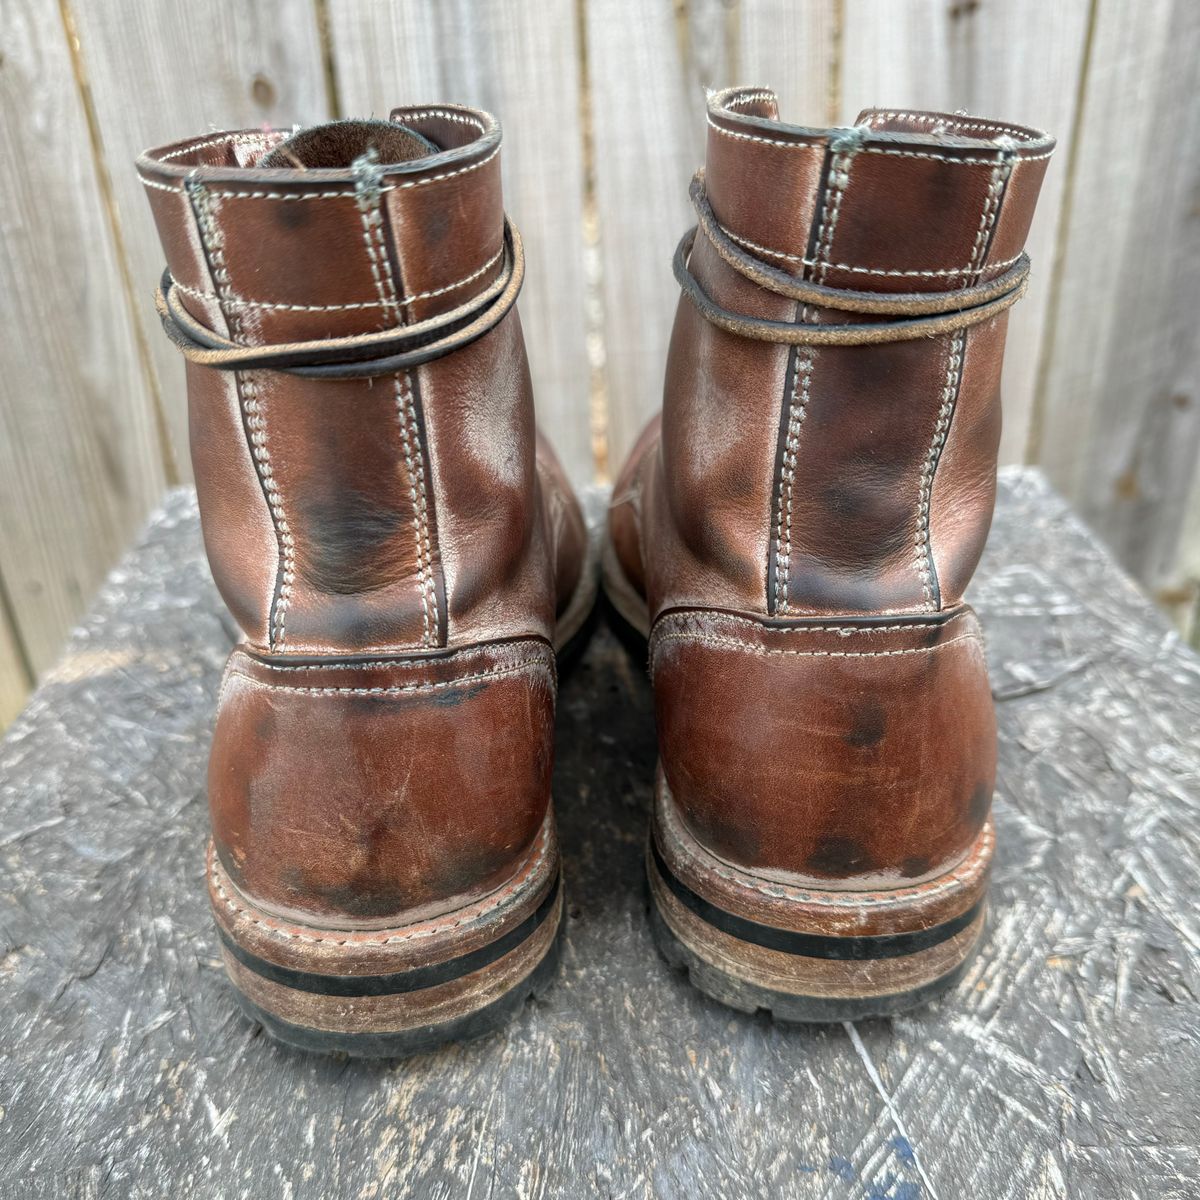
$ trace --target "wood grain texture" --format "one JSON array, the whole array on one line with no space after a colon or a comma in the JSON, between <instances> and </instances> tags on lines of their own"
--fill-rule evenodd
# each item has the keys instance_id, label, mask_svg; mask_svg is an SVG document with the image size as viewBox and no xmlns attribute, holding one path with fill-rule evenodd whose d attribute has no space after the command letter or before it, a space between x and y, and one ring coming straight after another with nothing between
<instances>
[{"instance_id":1,"label":"wood grain texture","mask_svg":"<svg viewBox=\"0 0 1200 1200\"><path fill-rule=\"evenodd\" d=\"M0 730L4 729L22 708L32 687L32 681L5 606L0 609ZM0 572L0 583L4 578Z\"/></svg>"},{"instance_id":2,"label":"wood grain texture","mask_svg":"<svg viewBox=\"0 0 1200 1200\"><path fill-rule=\"evenodd\" d=\"M526 280L519 304L533 377L539 420L576 483L591 480L593 468L589 431L589 369L585 343L583 256L583 179L578 54L573 0L552 0L534 5L515 0L405 0L395 3L331 0L329 10L336 74L343 113L385 116L396 105L439 101L472 104L496 114L504 129L502 160L506 207L522 234L527 257Z\"/></svg>"},{"instance_id":3,"label":"wood grain texture","mask_svg":"<svg viewBox=\"0 0 1200 1200\"><path fill-rule=\"evenodd\" d=\"M180 491L102 593L95 609L0 750L0 1195L101 1200L232 1197L622 1197L741 1200L780 1196L835 1200L1130 1200L1192 1200L1200 1167L1194 1097L1200 1084L1200 929L1196 917L1200 823L1200 664L1058 498L1031 472L1004 476L993 535L973 593L985 626L1001 735L993 909L982 952L964 983L941 1003L902 1018L841 1027L780 1027L718 1007L688 987L654 955L643 905L642 856L656 750L645 667L602 630L561 689L555 790L568 885L568 940L563 978L504 1035L397 1064L315 1059L279 1048L236 1012L203 896L204 771L217 683L231 640L202 555L193 497Z\"/></svg>"},{"instance_id":4,"label":"wood grain texture","mask_svg":"<svg viewBox=\"0 0 1200 1200\"><path fill-rule=\"evenodd\" d=\"M668 3L658 0L587 0L586 31L590 74L595 193L600 255L600 280L607 373L609 463L615 475L645 422L660 407L666 350L679 295L669 264L677 241L691 222L686 183L703 160L704 88L687 48L692 31ZM712 25L694 31L711 53L723 56L723 32L714 33Z\"/></svg>"},{"instance_id":5,"label":"wood grain texture","mask_svg":"<svg viewBox=\"0 0 1200 1200\"><path fill-rule=\"evenodd\" d=\"M819 0L799 6L788 0L757 0L737 4L736 49L737 72L721 84L762 84L773 89L779 97L781 118L789 122L821 127L841 119L836 109L836 87L843 65L841 0Z\"/></svg>"},{"instance_id":6,"label":"wood grain texture","mask_svg":"<svg viewBox=\"0 0 1200 1200\"><path fill-rule=\"evenodd\" d=\"M599 232L608 405L609 460L616 472L643 426L661 404L666 355L679 293L669 265L679 238L696 221L686 194L691 175L703 164L706 126L705 89L753 81L778 88L787 117L822 121L834 5L827 1L800 6L783 2L733 4L703 0L673 6L658 0L588 0L586 7L594 147L594 171Z\"/></svg>"},{"instance_id":7,"label":"wood grain texture","mask_svg":"<svg viewBox=\"0 0 1200 1200\"><path fill-rule=\"evenodd\" d=\"M1200 529L1186 502L1200 502L1195 484L1200 446L1200 339L1197 335L1197 297L1200 293L1200 7L1185 0L1106 0L1098 8L1073 177L1041 401L1044 411L1034 456L1083 514L1111 543L1122 562L1153 590L1186 583L1188 558L1195 564L1197 546L1181 546L1181 533Z\"/></svg>"},{"instance_id":8,"label":"wood grain texture","mask_svg":"<svg viewBox=\"0 0 1200 1200\"><path fill-rule=\"evenodd\" d=\"M1027 246L1033 265L1029 291L1011 314L1003 379L1004 424L1000 461L1017 463L1025 459L1042 349L1042 339L1055 262L1055 245L1064 193L1091 0L1062 0L1051 5L1035 0L921 0L898 5L886 0L846 0L838 119L849 124L863 108L875 106L958 111L1047 130L1058 138L1058 148L1046 178Z\"/></svg>"},{"instance_id":9,"label":"wood grain texture","mask_svg":"<svg viewBox=\"0 0 1200 1200\"><path fill-rule=\"evenodd\" d=\"M83 68L96 115L132 283L135 306L168 425L179 478L191 479L182 358L164 336L151 299L163 269L163 258L145 194L132 165L140 151L214 129L306 124L326 120L329 114L320 41L312 0L269 0L253 4L238 0L196 0L188 5L186 20L175 5L99 4L70 0Z\"/></svg>"},{"instance_id":10,"label":"wood grain texture","mask_svg":"<svg viewBox=\"0 0 1200 1200\"><path fill-rule=\"evenodd\" d=\"M0 71L0 204L4 229L0 252L0 295L4 296L0 340L0 574L14 626L9 638L19 640L34 671L45 670L57 655L67 632L163 491L165 475L152 398L137 347L132 318L90 146L87 123L58 6L32 0L5 0L0 15L4 33Z\"/></svg>"}]
</instances>

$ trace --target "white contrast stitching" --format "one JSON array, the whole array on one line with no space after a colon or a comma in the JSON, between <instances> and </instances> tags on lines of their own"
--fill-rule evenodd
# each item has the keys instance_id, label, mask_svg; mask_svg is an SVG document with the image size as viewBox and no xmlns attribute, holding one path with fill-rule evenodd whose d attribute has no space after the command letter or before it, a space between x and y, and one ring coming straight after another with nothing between
<instances>
[{"instance_id":1,"label":"white contrast stitching","mask_svg":"<svg viewBox=\"0 0 1200 1200\"><path fill-rule=\"evenodd\" d=\"M790 577L791 535L793 504L793 484L799 437L807 412L810 395L810 382L813 366L814 352L811 346L805 349L803 357L797 356L789 402L788 419L782 468L778 491L777 540L775 594L777 611L786 612L789 606L788 596ZM806 307L801 310L802 319L806 319L810 310ZM802 377L803 383L798 400L797 389Z\"/></svg>"},{"instance_id":2,"label":"white contrast stitching","mask_svg":"<svg viewBox=\"0 0 1200 1200\"><path fill-rule=\"evenodd\" d=\"M799 440L811 395L811 383L816 351L809 345L802 354L796 354L779 488L776 542L775 611L788 612L789 604L791 543L795 469ZM814 273L817 284L823 283L826 276L826 262L831 253L842 200L848 187L852 152L835 151L830 165L827 188L816 239ZM817 316L814 309L804 304L799 319L803 322L813 322ZM797 399L797 385L801 379L800 390Z\"/></svg>"},{"instance_id":3,"label":"white contrast stitching","mask_svg":"<svg viewBox=\"0 0 1200 1200\"><path fill-rule=\"evenodd\" d=\"M876 276L901 277L954 277L969 274L975 269L974 264L952 269L877 269L836 262L825 264L829 269ZM718 227L732 240L752 251L770 257L777 258L807 266L817 266L817 260L776 250L756 243L734 232L718 222ZM1010 267L1022 256L1018 254L1006 260L987 263L988 270Z\"/></svg>"},{"instance_id":4,"label":"white contrast stitching","mask_svg":"<svg viewBox=\"0 0 1200 1200\"><path fill-rule=\"evenodd\" d=\"M400 323L397 291L382 231L382 219L379 189L379 170L372 160L364 157L354 163L356 204L359 212L370 271L382 306L395 314L396 324Z\"/></svg>"},{"instance_id":5,"label":"white contrast stitching","mask_svg":"<svg viewBox=\"0 0 1200 1200\"><path fill-rule=\"evenodd\" d=\"M710 856L701 857L684 837L679 836L680 832L665 799L658 802L660 816L665 815L664 824L672 826L670 850L678 850L704 869L738 886L753 890L770 897L836 908L881 908L910 904L955 888L970 886L986 866L994 841L994 828L990 822L984 826L979 839L966 859L945 876L929 882L882 893L857 893L851 896L796 888L784 884L756 881L739 872L735 872Z\"/></svg>"},{"instance_id":6,"label":"white contrast stitching","mask_svg":"<svg viewBox=\"0 0 1200 1200\"><path fill-rule=\"evenodd\" d=\"M965 331L958 331L951 340L937 417L929 447L920 472L915 540L915 568L921 585L924 607L931 612L939 605L933 591L936 574L931 545L931 501L935 474L948 434L960 388L965 347ZM1011 170L1011 153L1003 149L992 170L978 228L971 251L970 280L974 283L981 279L992 232L1000 209L1005 183Z\"/></svg>"},{"instance_id":7,"label":"white contrast stitching","mask_svg":"<svg viewBox=\"0 0 1200 1200\"><path fill-rule=\"evenodd\" d=\"M237 298L226 301L233 307L286 311L325 312L361 310L392 306L392 302L381 300L340 304L318 305L285 304ZM408 302L436 297L445 294L476 280L490 269L503 257L505 247L501 246L494 256L481 267L460 279L435 290L414 294L405 298ZM183 293L199 300L215 300L219 298L216 294L187 286L175 281L173 286Z\"/></svg>"},{"instance_id":8,"label":"white contrast stitching","mask_svg":"<svg viewBox=\"0 0 1200 1200\"><path fill-rule=\"evenodd\" d=\"M286 136L282 131L263 131L263 132L247 133L243 132L223 134L202 142L184 146L159 156L159 161L172 161L190 153L222 144L233 146L257 145L260 149L265 148L268 143L276 143Z\"/></svg>"},{"instance_id":9,"label":"white contrast stitching","mask_svg":"<svg viewBox=\"0 0 1200 1200\"><path fill-rule=\"evenodd\" d=\"M486 132L486 127L481 121L474 117L465 114L452 112L442 109L425 109L418 108L406 111L411 114L411 119L438 118L457 123L469 125L475 128L482 134Z\"/></svg>"},{"instance_id":10,"label":"white contrast stitching","mask_svg":"<svg viewBox=\"0 0 1200 1200\"><path fill-rule=\"evenodd\" d=\"M737 96L723 105L726 110L734 110L745 104L760 102L777 102L777 96L772 91L759 91L748 94Z\"/></svg>"},{"instance_id":11,"label":"white contrast stitching","mask_svg":"<svg viewBox=\"0 0 1200 1200\"><path fill-rule=\"evenodd\" d=\"M478 279L494 266L504 255L505 249L502 244L500 249L484 264L469 274L451 283L435 289L406 296L406 304L414 301L433 298L446 294Z\"/></svg>"},{"instance_id":12,"label":"white contrast stitching","mask_svg":"<svg viewBox=\"0 0 1200 1200\"><path fill-rule=\"evenodd\" d=\"M997 162L995 158L954 157L932 153L875 147L866 147L862 153L878 154L939 161L955 164L995 166ZM1051 158L1053 151L1041 154L1025 156L1021 156L1016 160L1023 163L1038 161Z\"/></svg>"},{"instance_id":13,"label":"white contrast stitching","mask_svg":"<svg viewBox=\"0 0 1200 1200\"><path fill-rule=\"evenodd\" d=\"M436 597L434 593L432 577L432 552L428 529L428 508L424 466L412 394L411 378L407 373L394 375L395 396L401 432L403 450L410 483L410 500L413 506L417 543L418 570L422 604L423 642L430 646L436 640L432 626L436 620ZM412 442L417 443L414 451Z\"/></svg>"},{"instance_id":14,"label":"white contrast stitching","mask_svg":"<svg viewBox=\"0 0 1200 1200\"><path fill-rule=\"evenodd\" d=\"M878 128L880 120L908 120L918 124L935 125L946 125L956 130L976 130L1008 134L1024 141L1038 141L1048 135L1040 131L1033 131L994 122L964 121L951 116L943 115L921 114L904 111L889 111L873 114L867 123L873 128Z\"/></svg>"},{"instance_id":15,"label":"white contrast stitching","mask_svg":"<svg viewBox=\"0 0 1200 1200\"><path fill-rule=\"evenodd\" d=\"M421 450L410 375L398 372L393 375L394 394L412 505L422 622L422 644L430 647L436 640L436 600L432 580L432 555L428 529L428 510L423 458ZM371 269L381 300L395 313L395 324L401 324L399 294L384 240L380 199L380 169L374 161L364 158L355 162L356 188Z\"/></svg>"},{"instance_id":16,"label":"white contrast stitching","mask_svg":"<svg viewBox=\"0 0 1200 1200\"><path fill-rule=\"evenodd\" d=\"M505 676L531 670L543 670L553 685L555 678L554 668L546 657L540 657L464 675L449 680L371 687L335 686L313 687L262 680L234 667L228 672L230 682L234 677L242 679L252 686L273 691L283 691L316 696L384 696L443 690L486 679Z\"/></svg>"},{"instance_id":17,"label":"white contrast stitching","mask_svg":"<svg viewBox=\"0 0 1200 1200\"><path fill-rule=\"evenodd\" d=\"M229 910L243 915L247 923L262 929L273 936L314 944L346 946L392 944L451 931L500 907L509 899L527 889L531 878L536 879L536 874L555 842L543 830L536 855L517 870L519 877L486 900L464 911L464 915L453 921L410 929L400 933L381 935L362 934L356 937L347 937L315 930L310 934L288 930L272 919L251 916L249 908L237 904L224 888L219 878L209 870L211 884Z\"/></svg>"},{"instance_id":18,"label":"white contrast stitching","mask_svg":"<svg viewBox=\"0 0 1200 1200\"><path fill-rule=\"evenodd\" d=\"M932 627L945 628L970 616L970 611L965 609L933 626L913 621L884 626L806 625L785 627L763 626L761 622L729 613L721 613L721 624L734 623L755 631L764 631L774 635L800 635L822 633L832 633L843 637L878 633L911 632ZM656 627L652 637L660 636L658 631L679 626L690 618L684 613L663 618ZM685 628L675 632L688 632Z\"/></svg>"},{"instance_id":19,"label":"white contrast stitching","mask_svg":"<svg viewBox=\"0 0 1200 1200\"><path fill-rule=\"evenodd\" d=\"M185 194L186 189L169 185L150 179L139 173L139 178L144 186L156 190L177 194Z\"/></svg>"},{"instance_id":20,"label":"white contrast stitching","mask_svg":"<svg viewBox=\"0 0 1200 1200\"><path fill-rule=\"evenodd\" d=\"M994 166L990 177L984 205L971 256L972 272L976 274L976 280L982 272L989 244L990 236L999 212L1005 183L1011 170L1011 158L1006 153Z\"/></svg>"},{"instance_id":21,"label":"white contrast stitching","mask_svg":"<svg viewBox=\"0 0 1200 1200\"><path fill-rule=\"evenodd\" d=\"M963 642L973 642L982 646L982 638L974 633L963 634L929 646L891 650L859 651L801 650L784 647L770 647L742 642L736 639L707 634L679 632L666 634L656 639L651 655L650 670L652 674L656 669L659 651L662 645L673 642L686 642L690 644L703 644L734 650L759 657L840 658L892 657L932 653Z\"/></svg>"},{"instance_id":22,"label":"white contrast stitching","mask_svg":"<svg viewBox=\"0 0 1200 1200\"><path fill-rule=\"evenodd\" d=\"M297 201L335 199L355 200L354 191L342 189L337 191L283 193L271 191L223 191L211 190L210 195L223 199L262 199L284 201ZM493 160L501 152L498 144L488 155L478 161L456 170L398 183L382 185L379 189L380 194L417 187L454 178L478 170ZM147 186L160 190L177 192L183 190L142 177L142 182Z\"/></svg>"},{"instance_id":23,"label":"white contrast stitching","mask_svg":"<svg viewBox=\"0 0 1200 1200\"><path fill-rule=\"evenodd\" d=\"M996 158L957 157L930 152L895 149L865 145L858 153L887 155L940 161L958 165L985 165L991 167L996 165ZM799 142L774 139L726 129L715 122L710 116L707 123L719 133L732 138L792 149L824 150L824 142ZM1053 151L1041 154L1018 157L1020 162L1031 162L1049 158Z\"/></svg>"},{"instance_id":24,"label":"white contrast stitching","mask_svg":"<svg viewBox=\"0 0 1200 1200\"><path fill-rule=\"evenodd\" d=\"M235 372L236 385L251 446L261 483L275 524L281 559L281 576L278 599L273 602L274 613L269 622L268 642L272 649L284 643L286 612L291 598L295 574L294 540L275 479L267 443L266 424L262 411L254 372ZM218 301L222 301L231 336L235 342L245 340L240 317L225 306L235 298L224 255L223 234L212 213L210 195L199 180L194 180L191 192L200 235L211 265Z\"/></svg>"},{"instance_id":25,"label":"white contrast stitching","mask_svg":"<svg viewBox=\"0 0 1200 1200\"><path fill-rule=\"evenodd\" d=\"M770 145L776 145L791 148L824 151L826 145L822 142L796 142L770 138L731 130L725 128L714 121L710 114L706 120L709 126L727 137Z\"/></svg>"},{"instance_id":26,"label":"white contrast stitching","mask_svg":"<svg viewBox=\"0 0 1200 1200\"><path fill-rule=\"evenodd\" d=\"M290 664L266 662L242 653L239 658L251 663L258 668L279 672L350 671L378 669L420 670L429 668L431 661L444 662L449 660L440 657L436 660L395 658L360 661L346 661L327 663L302 663ZM901 625L895 628L906 628Z\"/></svg>"},{"instance_id":27,"label":"white contrast stitching","mask_svg":"<svg viewBox=\"0 0 1200 1200\"><path fill-rule=\"evenodd\" d=\"M946 439L958 392L965 340L965 331L959 331L952 339L941 396L941 402L931 442L920 473L919 492L915 541L916 567L926 609L933 611L936 607L933 594L933 568L930 534L930 507L934 474Z\"/></svg>"}]
</instances>

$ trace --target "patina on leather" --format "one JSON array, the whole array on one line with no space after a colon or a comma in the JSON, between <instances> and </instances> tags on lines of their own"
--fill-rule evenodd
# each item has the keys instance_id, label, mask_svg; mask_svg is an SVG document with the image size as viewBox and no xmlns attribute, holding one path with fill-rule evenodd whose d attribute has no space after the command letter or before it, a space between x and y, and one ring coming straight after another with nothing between
<instances>
[{"instance_id":1,"label":"patina on leather","mask_svg":"<svg viewBox=\"0 0 1200 1200\"><path fill-rule=\"evenodd\" d=\"M209 883L233 949L277 920L320 929L401 929L452 910L470 913L462 937L485 939L490 908L480 898L499 890L514 921L539 908L558 869L550 804L556 646L587 596L586 535L582 514L553 452L535 431L532 389L515 302L524 260L500 200L500 126L483 111L441 104L396 110L390 122L336 122L302 131L247 130L208 134L149 152L137 162L168 258L159 311L187 359L191 442L205 543L217 586L246 637L229 661L220 697L208 780L215 855ZM351 1035L387 1033L392 1019L420 1027L420 1016L396 1007L307 1009L258 980L256 1000L282 1019L309 1024ZM275 955L269 971L320 975L323 934L297 940L284 932L253 951ZM456 1014L470 1008L472 984L454 982ZM399 969L371 942L371 970ZM410 935L399 931L381 946L407 947Z\"/></svg>"},{"instance_id":2,"label":"patina on leather","mask_svg":"<svg viewBox=\"0 0 1200 1200\"><path fill-rule=\"evenodd\" d=\"M730 1002L769 1005L771 992L739 993L753 974L749 949L739 977L733 941L675 903L667 883L709 906L742 904L739 920L755 912L754 887L812 889L804 906L777 901L806 937L836 928L839 903L821 896L901 889L896 920L936 881L972 857L971 887L945 893L948 907L976 914L991 844L988 822L996 759L994 719L978 622L961 598L983 548L992 511L1000 420L999 385L1008 309L1023 293L1030 265L1023 249L1053 141L1041 132L957 115L867 110L851 129L806 129L781 122L772 92L741 87L709 96L707 162L691 186L699 226L683 238L674 265L682 289L667 364L662 414L644 432L614 487L605 578L619 606L649 634L661 764L655 859L687 877L660 879L655 894L680 940L708 928L713 942L701 977L734 976ZM796 982L784 1010L819 1019L824 1008L787 1008L809 983ZM721 884L722 863L760 884ZM871 988L870 979L846 976L828 986Z\"/></svg>"}]
</instances>

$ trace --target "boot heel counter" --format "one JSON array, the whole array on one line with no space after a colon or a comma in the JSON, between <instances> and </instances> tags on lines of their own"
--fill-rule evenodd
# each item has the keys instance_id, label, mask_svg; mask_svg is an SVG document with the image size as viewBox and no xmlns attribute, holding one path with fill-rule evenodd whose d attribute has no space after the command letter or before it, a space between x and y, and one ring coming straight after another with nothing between
<instances>
[{"instance_id":1,"label":"boot heel counter","mask_svg":"<svg viewBox=\"0 0 1200 1200\"><path fill-rule=\"evenodd\" d=\"M373 922L444 906L453 898L474 896L500 885L512 874L543 826L549 806L555 685L554 651L543 640L531 639L478 645L448 654L353 661L270 662L238 648L230 659L222 689L208 775L214 846L224 870L243 893L266 908L321 922Z\"/></svg>"},{"instance_id":2,"label":"boot heel counter","mask_svg":"<svg viewBox=\"0 0 1200 1200\"><path fill-rule=\"evenodd\" d=\"M851 881L856 886L879 886L934 877L966 855L987 821L995 773L995 721L978 621L966 607L931 618L878 621L771 622L725 613L696 611L668 614L657 623L650 643L662 770L682 819L705 848L737 865L823 881Z\"/></svg>"}]
</instances>

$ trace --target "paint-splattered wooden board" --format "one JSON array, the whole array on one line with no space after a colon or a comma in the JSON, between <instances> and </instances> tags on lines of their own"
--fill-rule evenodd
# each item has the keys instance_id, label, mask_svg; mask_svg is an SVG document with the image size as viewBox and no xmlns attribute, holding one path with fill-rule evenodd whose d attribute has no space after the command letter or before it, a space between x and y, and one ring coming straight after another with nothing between
<instances>
[{"instance_id":1,"label":"paint-splattered wooden board","mask_svg":"<svg viewBox=\"0 0 1200 1200\"><path fill-rule=\"evenodd\" d=\"M205 571L192 496L175 493L0 749L0 1195L7 1197L636 1197L1075 1198L1188 1198L1200 1195L1200 1003L1200 664L1036 475L1006 475L993 537L973 594L986 626L1002 736L995 908L985 948L960 990L932 1008L891 1022L785 1029L729 1012L695 994L654 955L644 917L640 855L655 751L645 670L603 629L562 687L557 797L570 891L569 938L562 981L503 1036L395 1065L308 1058L273 1045L238 1014L223 982L203 894L204 766L213 697L231 633Z\"/></svg>"}]
</instances>

